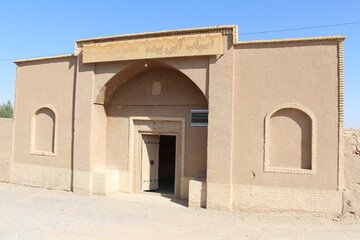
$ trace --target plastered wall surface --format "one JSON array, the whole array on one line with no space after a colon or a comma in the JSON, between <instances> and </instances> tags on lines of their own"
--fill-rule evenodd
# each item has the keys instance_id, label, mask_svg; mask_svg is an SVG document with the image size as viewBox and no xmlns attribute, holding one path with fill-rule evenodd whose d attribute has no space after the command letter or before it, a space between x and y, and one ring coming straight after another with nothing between
<instances>
[{"instance_id":1,"label":"plastered wall surface","mask_svg":"<svg viewBox=\"0 0 360 240\"><path fill-rule=\"evenodd\" d=\"M71 155L72 128L73 92L75 61L75 57L68 57L66 58L54 59L24 63L19 63L17 69L16 94L15 100L14 151L14 181L21 183L30 183L36 186L41 186L48 185L47 181L51 180L55 184L53 188L70 189ZM43 107L49 107L56 111L56 120L55 118L56 131L54 132L57 152L53 155L44 153L31 153L31 149L30 145L33 134L31 125L35 111Z\"/></svg>"},{"instance_id":2,"label":"plastered wall surface","mask_svg":"<svg viewBox=\"0 0 360 240\"><path fill-rule=\"evenodd\" d=\"M0 135L1 133L0 140L0 181L10 181L10 170L12 166L12 151L13 129L13 120L11 119L4 118L0 118Z\"/></svg>"},{"instance_id":3,"label":"plastered wall surface","mask_svg":"<svg viewBox=\"0 0 360 240\"><path fill-rule=\"evenodd\" d=\"M338 154L338 41L315 42L287 43L262 43L236 46L234 60L236 64L235 71L234 135L233 184L262 185L284 187L312 188L333 190L337 190ZM264 153L264 124L265 116L273 109L282 104L295 103L307 107L315 116L317 123L317 170L314 174L270 173L264 173L263 169ZM295 142L289 142L277 138L276 146L286 146ZM305 137L296 142L307 141L310 139ZM270 138L270 143L275 140Z\"/></svg>"},{"instance_id":4,"label":"plastered wall surface","mask_svg":"<svg viewBox=\"0 0 360 240\"><path fill-rule=\"evenodd\" d=\"M230 36L224 36L223 43L224 54L219 56L211 56L209 59L209 114L208 137L207 181L206 189L207 191L207 208L220 209L231 209L232 181L232 174L231 170L232 166L233 150L233 130L234 78L234 59L233 38Z\"/></svg>"}]
</instances>

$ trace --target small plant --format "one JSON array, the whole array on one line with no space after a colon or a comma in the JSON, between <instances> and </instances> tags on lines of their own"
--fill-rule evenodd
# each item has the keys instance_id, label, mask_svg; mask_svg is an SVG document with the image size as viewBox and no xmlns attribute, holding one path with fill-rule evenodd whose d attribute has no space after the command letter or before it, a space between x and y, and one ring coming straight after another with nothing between
<instances>
[{"instance_id":1,"label":"small plant","mask_svg":"<svg viewBox=\"0 0 360 240\"><path fill-rule=\"evenodd\" d=\"M10 101L8 100L7 102L0 105L0 118L12 118L13 116L13 107Z\"/></svg>"}]
</instances>

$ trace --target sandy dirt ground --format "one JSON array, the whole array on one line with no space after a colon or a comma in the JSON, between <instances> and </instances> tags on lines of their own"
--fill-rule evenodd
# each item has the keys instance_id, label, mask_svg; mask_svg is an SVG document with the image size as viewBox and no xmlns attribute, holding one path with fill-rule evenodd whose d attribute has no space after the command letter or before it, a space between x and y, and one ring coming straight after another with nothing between
<instances>
[{"instance_id":1,"label":"sandy dirt ground","mask_svg":"<svg viewBox=\"0 0 360 240\"><path fill-rule=\"evenodd\" d=\"M81 196L68 192L43 189L0 183L0 239L246 239L250 240L261 239L335 239L360 239L360 220L351 215L344 217L314 214L234 212L229 212L187 208L181 202L157 195L151 194L118 194L106 197L100 196Z\"/></svg>"}]
</instances>

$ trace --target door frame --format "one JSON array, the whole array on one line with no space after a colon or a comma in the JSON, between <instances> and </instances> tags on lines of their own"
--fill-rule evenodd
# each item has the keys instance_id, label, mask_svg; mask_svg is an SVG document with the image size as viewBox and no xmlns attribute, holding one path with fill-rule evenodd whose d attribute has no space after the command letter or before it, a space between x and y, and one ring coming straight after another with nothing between
<instances>
[{"instance_id":1,"label":"door frame","mask_svg":"<svg viewBox=\"0 0 360 240\"><path fill-rule=\"evenodd\" d=\"M141 183L142 176L141 173L142 154L141 156L142 142L142 135L168 135L176 137L175 175L174 195L179 198L185 194L183 187L185 178L184 175L185 151L185 118L165 117L129 117L129 158L128 171L130 175L130 188L131 192L142 192Z\"/></svg>"}]
</instances>

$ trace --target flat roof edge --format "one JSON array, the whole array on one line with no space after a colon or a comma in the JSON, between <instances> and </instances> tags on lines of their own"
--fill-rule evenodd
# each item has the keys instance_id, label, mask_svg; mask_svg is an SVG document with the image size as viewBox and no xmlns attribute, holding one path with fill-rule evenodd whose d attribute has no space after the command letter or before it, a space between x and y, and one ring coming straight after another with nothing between
<instances>
[{"instance_id":1,"label":"flat roof edge","mask_svg":"<svg viewBox=\"0 0 360 240\"><path fill-rule=\"evenodd\" d=\"M201 32L205 32L203 33L214 31L219 31L227 29L230 30L234 30L234 34L237 30L237 26L235 25L221 25L217 26L208 27L196 28L190 28L186 29L168 30L161 31L147 32L141 33L127 34L117 35L105 37L101 37L84 39L76 40L76 45L81 45L85 43L89 43L118 40L130 38L137 38L156 37L175 35L180 35L182 32L185 36L185 34Z\"/></svg>"},{"instance_id":2,"label":"flat roof edge","mask_svg":"<svg viewBox=\"0 0 360 240\"><path fill-rule=\"evenodd\" d=\"M39 57L23 59L15 60L14 63L16 64L25 62L38 61L54 59L64 58L76 56L73 54L62 54L64 55L59 55L49 56Z\"/></svg>"},{"instance_id":3,"label":"flat roof edge","mask_svg":"<svg viewBox=\"0 0 360 240\"><path fill-rule=\"evenodd\" d=\"M242 45L257 44L278 43L297 42L317 41L340 41L338 42L344 41L346 37L344 36L325 36L321 37L317 37L301 38L296 38L280 39L262 40L244 41L240 41L235 44L236 45Z\"/></svg>"}]
</instances>

